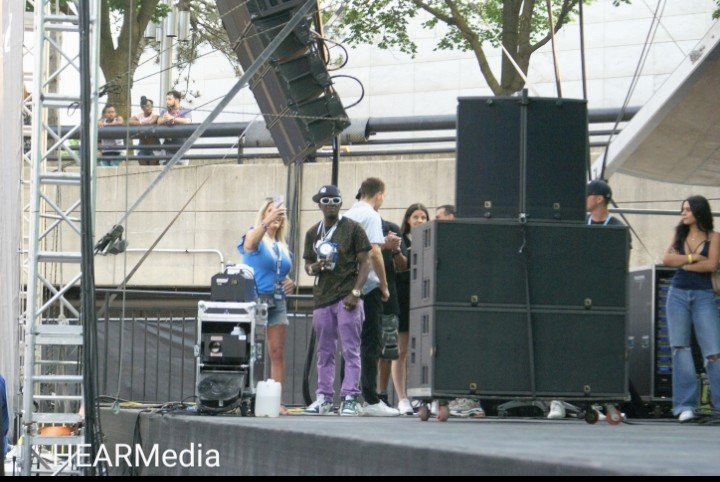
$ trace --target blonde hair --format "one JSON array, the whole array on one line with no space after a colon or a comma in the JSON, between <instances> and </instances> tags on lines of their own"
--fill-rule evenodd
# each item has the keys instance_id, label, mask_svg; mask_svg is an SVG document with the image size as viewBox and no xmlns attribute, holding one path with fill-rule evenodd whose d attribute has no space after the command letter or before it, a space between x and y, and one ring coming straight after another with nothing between
<instances>
[{"instance_id":1,"label":"blonde hair","mask_svg":"<svg viewBox=\"0 0 720 482\"><path fill-rule=\"evenodd\" d=\"M266 233L263 235L262 242L265 243L267 249L271 250L273 249L272 242L277 242L280 250L289 257L291 257L289 247L286 240L286 236L289 229L289 222L287 217L283 217L282 223L275 233L275 239L273 239ZM273 201L273 198L266 198L257 213L254 225L256 227L261 226L266 211Z\"/></svg>"}]
</instances>

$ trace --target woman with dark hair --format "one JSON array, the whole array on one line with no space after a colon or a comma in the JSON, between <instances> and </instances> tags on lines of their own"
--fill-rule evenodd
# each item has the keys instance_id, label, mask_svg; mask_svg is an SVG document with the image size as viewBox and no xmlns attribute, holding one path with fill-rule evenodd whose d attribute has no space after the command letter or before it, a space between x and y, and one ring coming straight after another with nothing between
<instances>
[{"instance_id":1,"label":"woman with dark hair","mask_svg":"<svg viewBox=\"0 0 720 482\"><path fill-rule=\"evenodd\" d=\"M406 389L407 377L407 358L409 334L410 300L410 251L412 243L411 228L428 222L429 214L427 208L422 203L414 203L409 206L404 215L400 228L403 251L397 256L403 258L400 263L396 260L398 268L405 267L404 271L399 269L396 276L397 294L400 309L399 313L398 336L397 344L398 348L398 357L392 361L391 371L393 383L398 401L398 408L401 415L410 415L414 413L412 406L407 397Z\"/></svg>"},{"instance_id":2,"label":"woman with dark hair","mask_svg":"<svg viewBox=\"0 0 720 482\"><path fill-rule=\"evenodd\" d=\"M720 317L712 288L711 273L717 270L720 257L720 234L714 231L714 227L711 208L706 198L695 194L683 201L681 207L681 219L663 258L664 265L678 268L673 277L666 304L670 344L672 349L672 381L673 413L682 423L696 418L695 410L700 406L699 384L691 348L691 337L693 329L704 360L704 368L709 380L712 406L720 410Z\"/></svg>"},{"instance_id":3,"label":"woman with dark hair","mask_svg":"<svg viewBox=\"0 0 720 482\"><path fill-rule=\"evenodd\" d=\"M146 125L153 125L157 124L159 115L153 113L154 105L153 101L142 95L140 103L141 111L133 114L128 123L133 126ZM155 148L149 147L139 149L138 154L144 158L138 160L139 165L159 165L159 159L150 159L155 156L154 150L159 150L160 139L154 136L147 134L141 134L139 137L139 146L155 146Z\"/></svg>"}]
</instances>

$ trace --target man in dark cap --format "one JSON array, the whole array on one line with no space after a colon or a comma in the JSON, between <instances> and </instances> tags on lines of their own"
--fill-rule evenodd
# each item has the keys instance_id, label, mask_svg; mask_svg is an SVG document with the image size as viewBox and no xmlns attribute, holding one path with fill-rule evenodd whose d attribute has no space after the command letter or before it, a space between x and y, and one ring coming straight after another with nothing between
<instances>
[{"instance_id":1,"label":"man in dark cap","mask_svg":"<svg viewBox=\"0 0 720 482\"><path fill-rule=\"evenodd\" d=\"M596 226L626 226L622 221L610 215L608 206L612 198L612 191L609 185L606 181L599 179L588 181L586 188L586 224ZM550 410L546 418L555 419L565 418L567 410L579 413L580 409L575 406L559 400L552 400L550 406ZM598 409L600 408L594 405L593 409L597 410L599 419L604 419L607 417Z\"/></svg>"},{"instance_id":2,"label":"man in dark cap","mask_svg":"<svg viewBox=\"0 0 720 482\"><path fill-rule=\"evenodd\" d=\"M608 207L612 196L612 191L608 183L604 180L596 179L589 182L586 188L586 209L587 213L586 221L588 225L625 225L622 221L610 215Z\"/></svg>"},{"instance_id":3,"label":"man in dark cap","mask_svg":"<svg viewBox=\"0 0 720 482\"><path fill-rule=\"evenodd\" d=\"M305 414L322 415L331 415L333 411L335 360L338 338L341 343L344 366L344 376L340 393L342 402L339 413L342 417L364 415L358 400L360 392L361 359L360 355L361 333L364 318L362 290L370 271L369 253L371 245L361 224L339 214L342 203L341 193L335 185L325 185L312 198L318 205L323 214L323 219L306 231L303 255L306 274L317 277L313 290L313 322L317 343L317 399L305 409Z\"/></svg>"}]
</instances>

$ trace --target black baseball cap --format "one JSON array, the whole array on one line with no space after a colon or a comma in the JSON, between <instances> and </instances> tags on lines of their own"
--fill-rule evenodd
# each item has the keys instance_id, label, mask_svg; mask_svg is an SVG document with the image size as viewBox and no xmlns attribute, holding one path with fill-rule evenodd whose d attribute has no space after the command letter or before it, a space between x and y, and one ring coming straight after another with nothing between
<instances>
[{"instance_id":1,"label":"black baseball cap","mask_svg":"<svg viewBox=\"0 0 720 482\"><path fill-rule=\"evenodd\" d=\"M586 196L595 195L600 195L607 199L612 199L612 190L607 182L599 179L595 180L591 180L587 185L586 190Z\"/></svg>"},{"instance_id":2,"label":"black baseball cap","mask_svg":"<svg viewBox=\"0 0 720 482\"><path fill-rule=\"evenodd\" d=\"M332 185L325 185L320 188L317 194L312 197L312 200L317 203L319 202L321 198L330 197L342 197L340 191L336 186Z\"/></svg>"}]
</instances>

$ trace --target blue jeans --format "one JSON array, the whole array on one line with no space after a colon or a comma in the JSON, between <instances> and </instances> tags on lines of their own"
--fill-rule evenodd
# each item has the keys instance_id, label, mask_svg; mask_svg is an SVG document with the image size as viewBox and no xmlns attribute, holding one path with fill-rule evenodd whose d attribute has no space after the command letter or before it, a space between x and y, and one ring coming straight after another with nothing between
<instances>
[{"instance_id":1,"label":"blue jeans","mask_svg":"<svg viewBox=\"0 0 720 482\"><path fill-rule=\"evenodd\" d=\"M710 361L708 356L720 354L720 315L715 300L715 296L712 290L685 290L671 287L668 294L666 309L668 320L669 338L672 349L672 366L673 414L678 415L683 411L698 408L700 401L699 384L691 349L691 334L693 329L704 360L704 367L710 384L711 402L715 409L720 409L720 360Z\"/></svg>"},{"instance_id":2,"label":"blue jeans","mask_svg":"<svg viewBox=\"0 0 720 482\"><path fill-rule=\"evenodd\" d=\"M317 394L323 394L326 400L332 400L334 395L334 382L336 367L335 360L337 349L337 341L340 339L345 370L341 391L342 396L349 395L358 396L360 392L359 384L361 368L360 355L360 343L362 326L364 318L363 309L363 300L359 299L355 308L349 311L344 308L344 297L333 304L319 308L313 309L313 325L316 334L317 348L317 369L318 375Z\"/></svg>"}]
</instances>

